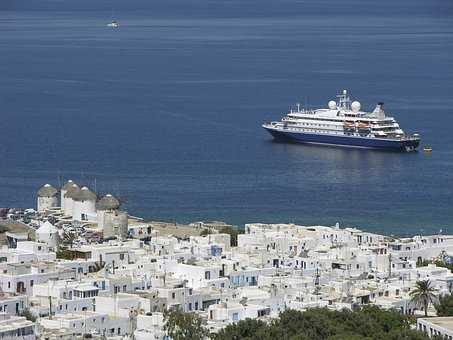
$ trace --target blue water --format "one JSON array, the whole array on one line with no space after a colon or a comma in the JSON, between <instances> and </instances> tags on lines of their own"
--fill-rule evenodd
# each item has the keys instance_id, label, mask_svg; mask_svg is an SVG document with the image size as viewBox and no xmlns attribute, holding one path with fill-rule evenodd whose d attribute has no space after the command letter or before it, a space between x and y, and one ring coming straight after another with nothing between
<instances>
[{"instance_id":1,"label":"blue water","mask_svg":"<svg viewBox=\"0 0 453 340\"><path fill-rule=\"evenodd\" d=\"M295 222L303 224L342 224L390 234L411 234L453 230L453 4L451 0L382 0L378 1L336 0L155 0L151 1L59 0L0 0L0 206L35 206L35 191L44 183L58 184L58 178L71 179L123 197L128 212L149 218L185 222L216 219L239 225L249 222ZM292 103L301 102L313 107L325 106L344 87L368 109L373 109L376 102L384 100L387 112L394 114L406 132L420 132L424 142L435 150L430 156L422 152L405 154L274 143L260 126L263 121L279 119ZM113 14L122 26L117 30L106 28Z\"/></svg>"}]
</instances>

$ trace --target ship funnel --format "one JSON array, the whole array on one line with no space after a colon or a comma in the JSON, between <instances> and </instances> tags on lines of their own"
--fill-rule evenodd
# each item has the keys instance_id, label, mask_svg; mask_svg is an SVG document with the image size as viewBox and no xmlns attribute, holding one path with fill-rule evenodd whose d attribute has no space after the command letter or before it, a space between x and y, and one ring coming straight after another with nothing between
<instances>
[{"instance_id":1,"label":"ship funnel","mask_svg":"<svg viewBox=\"0 0 453 340\"><path fill-rule=\"evenodd\" d=\"M383 102L379 102L373 112L377 117L381 119L385 118L384 105L384 103Z\"/></svg>"}]
</instances>

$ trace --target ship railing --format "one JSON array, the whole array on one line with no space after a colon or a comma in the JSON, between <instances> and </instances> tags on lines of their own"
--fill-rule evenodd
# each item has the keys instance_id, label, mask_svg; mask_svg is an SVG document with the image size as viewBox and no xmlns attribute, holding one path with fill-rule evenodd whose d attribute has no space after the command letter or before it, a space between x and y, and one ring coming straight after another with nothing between
<instances>
[{"instance_id":1,"label":"ship railing","mask_svg":"<svg viewBox=\"0 0 453 340\"><path fill-rule=\"evenodd\" d=\"M419 140L420 138L418 134L405 134L401 136L398 138L401 140ZM391 138L390 135L389 137Z\"/></svg>"},{"instance_id":2,"label":"ship railing","mask_svg":"<svg viewBox=\"0 0 453 340\"><path fill-rule=\"evenodd\" d=\"M408 140L419 140L420 138L418 134L412 134L410 135L405 135L405 138Z\"/></svg>"}]
</instances>

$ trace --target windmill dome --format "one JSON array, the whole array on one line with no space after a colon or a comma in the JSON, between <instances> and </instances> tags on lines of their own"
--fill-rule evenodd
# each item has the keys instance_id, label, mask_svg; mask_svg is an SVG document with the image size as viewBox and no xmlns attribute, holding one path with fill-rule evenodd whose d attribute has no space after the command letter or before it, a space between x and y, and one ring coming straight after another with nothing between
<instances>
[{"instance_id":1,"label":"windmill dome","mask_svg":"<svg viewBox=\"0 0 453 340\"><path fill-rule=\"evenodd\" d=\"M98 201L97 205L97 209L100 210L115 210L119 208L120 207L120 203L118 199L117 199L113 196L111 194L107 194Z\"/></svg>"},{"instance_id":2,"label":"windmill dome","mask_svg":"<svg viewBox=\"0 0 453 340\"><path fill-rule=\"evenodd\" d=\"M54 187L49 184L46 184L38 190L38 196L41 197L53 197L59 192Z\"/></svg>"},{"instance_id":3,"label":"windmill dome","mask_svg":"<svg viewBox=\"0 0 453 340\"><path fill-rule=\"evenodd\" d=\"M72 197L74 201L96 201L97 197L95 193L94 193L87 187L82 187L79 191L73 194Z\"/></svg>"},{"instance_id":4,"label":"windmill dome","mask_svg":"<svg viewBox=\"0 0 453 340\"><path fill-rule=\"evenodd\" d=\"M73 198L73 196L77 194L80 190L79 186L77 184L73 183L72 182L72 186L71 184L66 191L66 194L63 196L66 198Z\"/></svg>"},{"instance_id":5,"label":"windmill dome","mask_svg":"<svg viewBox=\"0 0 453 340\"><path fill-rule=\"evenodd\" d=\"M63 186L62 189L63 190L67 191L68 190L76 183L72 181L74 180L69 179Z\"/></svg>"}]
</instances>

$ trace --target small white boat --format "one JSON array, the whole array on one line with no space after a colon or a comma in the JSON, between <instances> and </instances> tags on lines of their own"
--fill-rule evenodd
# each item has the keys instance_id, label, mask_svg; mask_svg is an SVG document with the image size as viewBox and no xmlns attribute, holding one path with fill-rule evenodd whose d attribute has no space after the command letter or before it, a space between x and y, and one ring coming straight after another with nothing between
<instances>
[{"instance_id":1,"label":"small white boat","mask_svg":"<svg viewBox=\"0 0 453 340\"><path fill-rule=\"evenodd\" d=\"M111 23L107 24L108 27L117 28L119 27L119 23L115 20L114 19Z\"/></svg>"}]
</instances>

